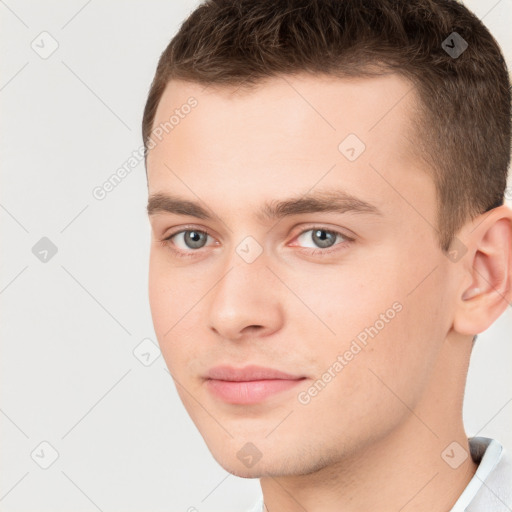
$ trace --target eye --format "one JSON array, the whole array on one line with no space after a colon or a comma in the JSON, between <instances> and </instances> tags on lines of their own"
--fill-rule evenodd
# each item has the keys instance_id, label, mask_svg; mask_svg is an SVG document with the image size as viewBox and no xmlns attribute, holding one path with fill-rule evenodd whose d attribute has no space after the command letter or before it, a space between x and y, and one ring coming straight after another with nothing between
<instances>
[{"instance_id":1,"label":"eye","mask_svg":"<svg viewBox=\"0 0 512 512\"><path fill-rule=\"evenodd\" d=\"M184 230L171 234L161 242L166 244L172 242L173 245L177 246L178 250L187 252L190 249L196 250L204 247L206 243L209 234L205 231L194 229L190 229Z\"/></svg>"},{"instance_id":2,"label":"eye","mask_svg":"<svg viewBox=\"0 0 512 512\"><path fill-rule=\"evenodd\" d=\"M339 250L354 241L354 238L349 237L340 232L322 227L316 226L309 229L304 230L294 239L300 242L299 248L304 249L317 249L306 251L309 255L321 256L330 254L335 251ZM160 244L169 249L178 256L183 257L192 257L201 252L200 249L206 247L208 237L213 238L207 231L190 227L189 229L184 229L172 233L164 239L160 240ZM304 245L302 244L310 242L315 245Z\"/></svg>"},{"instance_id":3,"label":"eye","mask_svg":"<svg viewBox=\"0 0 512 512\"><path fill-rule=\"evenodd\" d=\"M311 229L304 230L296 239L302 244L303 243L311 242L316 245L309 246L310 248L317 249L328 249L326 250L318 251L314 251L313 254L324 253L328 253L333 251L328 250L336 245L344 245L354 240L343 234L338 231L335 231L316 226ZM336 243L336 241L341 239L341 243Z\"/></svg>"}]
</instances>

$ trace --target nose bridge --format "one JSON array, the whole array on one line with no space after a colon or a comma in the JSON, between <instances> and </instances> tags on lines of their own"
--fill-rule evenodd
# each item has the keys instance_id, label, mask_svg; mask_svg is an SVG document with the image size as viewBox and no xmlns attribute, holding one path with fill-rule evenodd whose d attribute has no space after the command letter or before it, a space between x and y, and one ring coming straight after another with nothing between
<instances>
[{"instance_id":1,"label":"nose bridge","mask_svg":"<svg viewBox=\"0 0 512 512\"><path fill-rule=\"evenodd\" d=\"M266 251L264 251L263 246L251 234L244 237L237 236L240 241L231 248L226 256L223 278L217 286L223 291L218 293L228 292L228 296L232 293L236 294L240 291L244 291L246 295L250 297L253 287L267 278L273 274L265 267L269 263ZM258 291L263 291L262 286L260 286ZM238 239L235 235L234 240Z\"/></svg>"},{"instance_id":2,"label":"nose bridge","mask_svg":"<svg viewBox=\"0 0 512 512\"><path fill-rule=\"evenodd\" d=\"M266 266L269 262L259 243L249 239L244 239L239 245L234 248L225 263L221 277L214 286L210 300L209 317L209 325L224 337L234 339L239 337L244 329L249 326L260 326L260 330L265 332L276 330L281 318L280 306L276 297L275 289L274 276Z\"/></svg>"}]
</instances>

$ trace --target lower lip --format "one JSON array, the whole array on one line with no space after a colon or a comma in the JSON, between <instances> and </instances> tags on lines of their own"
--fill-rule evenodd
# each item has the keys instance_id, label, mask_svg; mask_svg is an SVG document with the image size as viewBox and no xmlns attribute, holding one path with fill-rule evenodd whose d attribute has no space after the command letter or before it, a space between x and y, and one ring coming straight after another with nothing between
<instances>
[{"instance_id":1,"label":"lower lip","mask_svg":"<svg viewBox=\"0 0 512 512\"><path fill-rule=\"evenodd\" d=\"M303 379L290 380L284 379L276 379L236 382L238 381L227 381L210 379L206 381L207 388L215 395L228 403L237 404L253 404L258 403L275 394L296 387Z\"/></svg>"}]
</instances>

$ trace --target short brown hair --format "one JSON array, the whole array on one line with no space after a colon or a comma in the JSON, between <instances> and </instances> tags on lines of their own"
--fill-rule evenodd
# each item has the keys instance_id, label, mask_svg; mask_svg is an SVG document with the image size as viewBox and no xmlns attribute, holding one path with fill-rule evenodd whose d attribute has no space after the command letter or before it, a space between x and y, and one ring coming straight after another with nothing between
<instances>
[{"instance_id":1,"label":"short brown hair","mask_svg":"<svg viewBox=\"0 0 512 512\"><path fill-rule=\"evenodd\" d=\"M413 151L427 163L437 190L437 237L442 251L448 251L454 236L469 219L503 204L511 149L511 106L510 77L498 43L479 19L462 4L455 0L206 0L196 8L184 22L160 57L143 114L142 131L146 154L157 107L168 81L177 79L203 84L250 89L268 78L301 73L324 74L339 77L362 77L394 72L408 79L414 84L419 98ZM468 46L460 55L449 53L448 48L455 47L454 36Z\"/></svg>"}]
</instances>

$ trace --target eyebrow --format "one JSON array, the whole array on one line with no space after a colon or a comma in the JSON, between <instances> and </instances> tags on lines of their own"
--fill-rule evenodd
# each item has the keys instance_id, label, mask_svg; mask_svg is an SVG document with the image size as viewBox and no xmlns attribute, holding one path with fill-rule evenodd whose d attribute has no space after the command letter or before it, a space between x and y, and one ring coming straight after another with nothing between
<instances>
[{"instance_id":1,"label":"eyebrow","mask_svg":"<svg viewBox=\"0 0 512 512\"><path fill-rule=\"evenodd\" d=\"M257 219L264 222L280 219L289 216L322 212L345 213L355 213L377 215L383 215L382 211L375 206L342 190L331 190L329 191L318 191L310 194L306 194L281 200L273 200L265 202L261 208L256 214ZM167 213L190 216L205 220L212 220L214 216L197 202L184 199L178 196L160 193L155 193L148 198L147 212L149 216L161 213Z\"/></svg>"}]
</instances>

